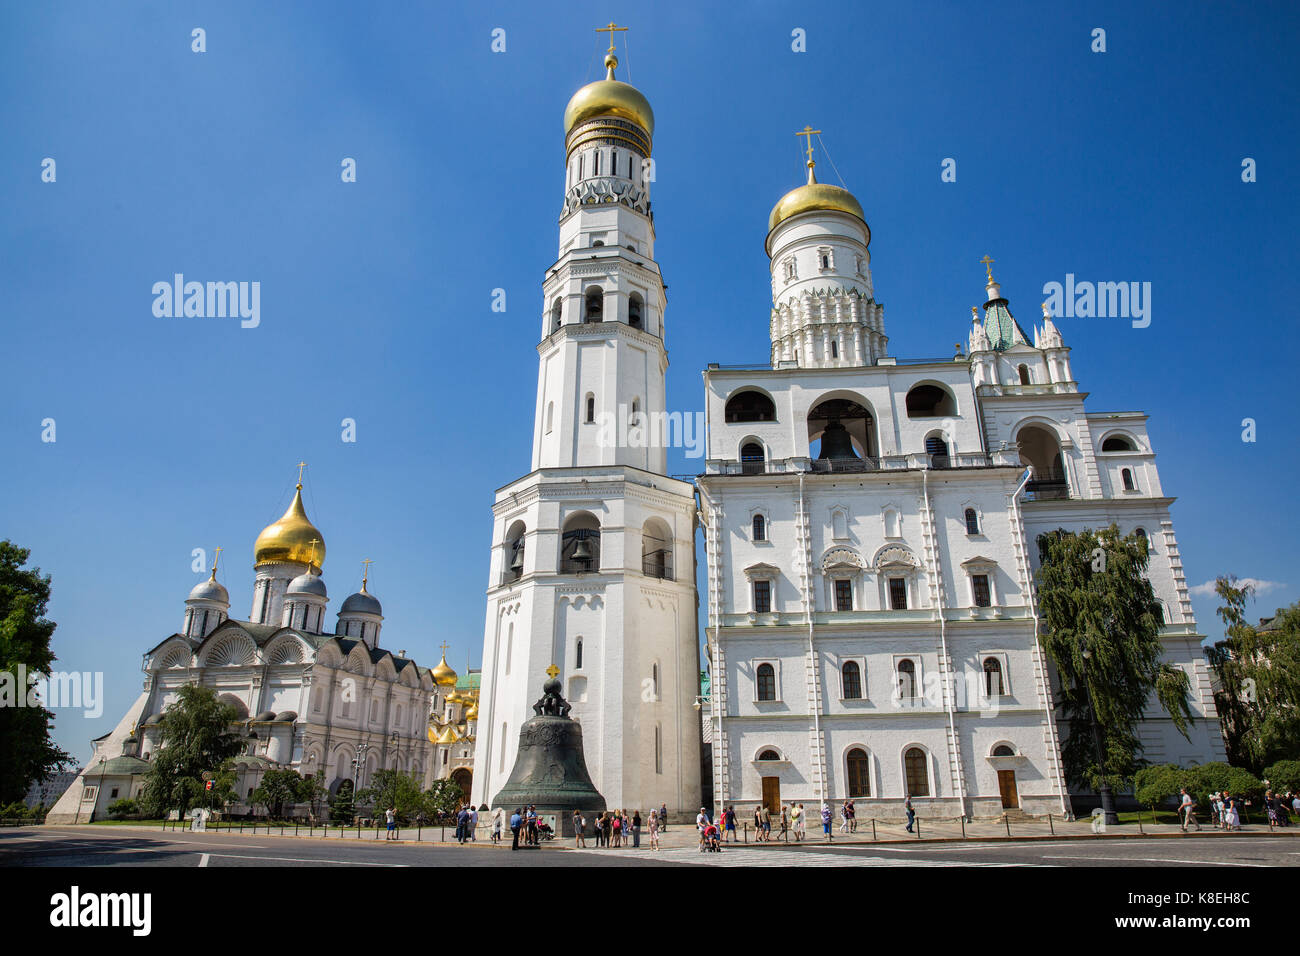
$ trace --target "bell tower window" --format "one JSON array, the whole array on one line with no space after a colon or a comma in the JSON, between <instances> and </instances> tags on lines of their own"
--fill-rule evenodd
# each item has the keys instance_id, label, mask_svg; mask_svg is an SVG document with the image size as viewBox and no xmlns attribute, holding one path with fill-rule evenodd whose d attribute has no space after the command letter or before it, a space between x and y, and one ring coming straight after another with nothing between
<instances>
[{"instance_id":1,"label":"bell tower window","mask_svg":"<svg viewBox=\"0 0 1300 956\"><path fill-rule=\"evenodd\" d=\"M629 301L629 325L633 328L640 329L643 327L642 322L643 303L640 295L633 293Z\"/></svg>"},{"instance_id":2,"label":"bell tower window","mask_svg":"<svg viewBox=\"0 0 1300 956\"><path fill-rule=\"evenodd\" d=\"M595 323L603 321L603 291L598 286L587 290L584 301L584 323Z\"/></svg>"}]
</instances>

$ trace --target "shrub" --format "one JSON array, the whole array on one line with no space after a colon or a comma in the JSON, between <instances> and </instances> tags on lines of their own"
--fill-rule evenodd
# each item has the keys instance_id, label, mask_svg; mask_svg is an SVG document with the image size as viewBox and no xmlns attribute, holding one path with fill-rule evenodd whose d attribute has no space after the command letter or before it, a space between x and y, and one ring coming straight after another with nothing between
<instances>
[{"instance_id":1,"label":"shrub","mask_svg":"<svg viewBox=\"0 0 1300 956\"><path fill-rule=\"evenodd\" d=\"M1276 791L1295 791L1300 790L1300 760L1281 760L1264 769L1263 777L1268 780L1271 788Z\"/></svg>"},{"instance_id":2,"label":"shrub","mask_svg":"<svg viewBox=\"0 0 1300 956\"><path fill-rule=\"evenodd\" d=\"M140 812L139 805L136 800L129 798L122 798L109 805L107 809L110 817L114 819L124 819L138 817Z\"/></svg>"}]
</instances>

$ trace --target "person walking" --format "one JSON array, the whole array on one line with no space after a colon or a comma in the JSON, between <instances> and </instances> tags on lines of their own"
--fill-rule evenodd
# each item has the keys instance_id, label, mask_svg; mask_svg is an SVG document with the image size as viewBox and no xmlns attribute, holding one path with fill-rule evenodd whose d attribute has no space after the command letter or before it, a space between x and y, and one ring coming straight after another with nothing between
<instances>
[{"instance_id":1,"label":"person walking","mask_svg":"<svg viewBox=\"0 0 1300 956\"><path fill-rule=\"evenodd\" d=\"M661 803L661 807L659 811L659 821L660 831L664 833L668 832L668 814L665 803Z\"/></svg>"},{"instance_id":2,"label":"person walking","mask_svg":"<svg viewBox=\"0 0 1300 956\"><path fill-rule=\"evenodd\" d=\"M463 805L457 816L457 824L458 842L463 845L468 839L470 835L469 831L470 827L470 812L468 808Z\"/></svg>"},{"instance_id":3,"label":"person walking","mask_svg":"<svg viewBox=\"0 0 1300 956\"><path fill-rule=\"evenodd\" d=\"M658 811L652 809L650 813L648 824L649 825L650 849L658 851L660 849L659 840Z\"/></svg>"},{"instance_id":4,"label":"person walking","mask_svg":"<svg viewBox=\"0 0 1300 956\"><path fill-rule=\"evenodd\" d=\"M395 807L390 806L385 812L387 831L386 840L396 840L396 816Z\"/></svg>"},{"instance_id":5,"label":"person walking","mask_svg":"<svg viewBox=\"0 0 1300 956\"><path fill-rule=\"evenodd\" d=\"M847 812L849 823L850 832L856 832L856 813L853 801L850 798L846 803Z\"/></svg>"},{"instance_id":6,"label":"person walking","mask_svg":"<svg viewBox=\"0 0 1300 956\"><path fill-rule=\"evenodd\" d=\"M829 803L823 802L821 809L821 817L824 836L827 841L831 841L831 827L833 815Z\"/></svg>"},{"instance_id":7,"label":"person walking","mask_svg":"<svg viewBox=\"0 0 1300 956\"><path fill-rule=\"evenodd\" d=\"M701 807L697 815L696 822L699 835L699 852L705 852L705 830L709 823L705 808Z\"/></svg>"},{"instance_id":8,"label":"person walking","mask_svg":"<svg viewBox=\"0 0 1300 956\"><path fill-rule=\"evenodd\" d=\"M1239 798L1231 794L1228 790L1223 791L1223 798L1225 805L1225 829L1230 830L1241 830L1239 804Z\"/></svg>"},{"instance_id":9,"label":"person walking","mask_svg":"<svg viewBox=\"0 0 1300 956\"><path fill-rule=\"evenodd\" d=\"M640 834L642 823L639 810L634 810L632 820L633 848L640 848Z\"/></svg>"},{"instance_id":10,"label":"person walking","mask_svg":"<svg viewBox=\"0 0 1300 956\"><path fill-rule=\"evenodd\" d=\"M516 809L511 816L510 821L510 828L512 832L512 851L518 850L519 846L519 837L522 824L522 817L519 809Z\"/></svg>"},{"instance_id":11,"label":"person walking","mask_svg":"<svg viewBox=\"0 0 1300 956\"><path fill-rule=\"evenodd\" d=\"M585 827L585 820L582 816L579 810L575 809L572 816L572 823L575 834L575 847L586 848L584 831Z\"/></svg>"},{"instance_id":12,"label":"person walking","mask_svg":"<svg viewBox=\"0 0 1300 956\"><path fill-rule=\"evenodd\" d=\"M771 811L765 803L760 810L760 822L763 842L771 842Z\"/></svg>"},{"instance_id":13,"label":"person walking","mask_svg":"<svg viewBox=\"0 0 1300 956\"><path fill-rule=\"evenodd\" d=\"M791 812L796 842L801 842L806 835L806 813L803 804L800 803L793 807Z\"/></svg>"},{"instance_id":14,"label":"person walking","mask_svg":"<svg viewBox=\"0 0 1300 956\"><path fill-rule=\"evenodd\" d=\"M841 820L839 828L839 832L847 834L849 830L849 816L848 805L847 801L840 806L840 816Z\"/></svg>"},{"instance_id":15,"label":"person walking","mask_svg":"<svg viewBox=\"0 0 1300 956\"><path fill-rule=\"evenodd\" d=\"M471 806L470 810L469 827L469 837L472 842L476 842L476 832L479 818L478 814L479 812L476 807Z\"/></svg>"},{"instance_id":16,"label":"person walking","mask_svg":"<svg viewBox=\"0 0 1300 956\"><path fill-rule=\"evenodd\" d=\"M618 848L622 846L622 836L623 818L620 811L614 815L612 823L612 844L614 848Z\"/></svg>"},{"instance_id":17,"label":"person walking","mask_svg":"<svg viewBox=\"0 0 1300 956\"><path fill-rule=\"evenodd\" d=\"M912 833L916 814L909 795L905 801L905 808L907 819L906 831Z\"/></svg>"},{"instance_id":18,"label":"person walking","mask_svg":"<svg viewBox=\"0 0 1300 956\"><path fill-rule=\"evenodd\" d=\"M780 829L779 838L784 841L788 842L789 822L789 812L787 806L783 803L780 809Z\"/></svg>"},{"instance_id":19,"label":"person walking","mask_svg":"<svg viewBox=\"0 0 1300 956\"><path fill-rule=\"evenodd\" d=\"M505 821L504 809L498 806L493 813L492 830L492 843L499 845L502 839Z\"/></svg>"},{"instance_id":20,"label":"person walking","mask_svg":"<svg viewBox=\"0 0 1300 956\"><path fill-rule=\"evenodd\" d=\"M1195 817L1195 802L1185 787L1180 789L1181 798L1180 803L1181 831L1186 832L1189 824L1195 824L1195 829L1199 832L1201 828Z\"/></svg>"}]
</instances>

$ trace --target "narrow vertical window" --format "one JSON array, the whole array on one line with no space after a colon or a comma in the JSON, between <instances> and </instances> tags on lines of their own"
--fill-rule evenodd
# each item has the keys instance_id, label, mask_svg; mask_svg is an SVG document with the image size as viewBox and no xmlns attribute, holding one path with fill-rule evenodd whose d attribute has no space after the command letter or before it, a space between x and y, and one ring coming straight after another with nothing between
<instances>
[{"instance_id":1,"label":"narrow vertical window","mask_svg":"<svg viewBox=\"0 0 1300 956\"><path fill-rule=\"evenodd\" d=\"M861 699L862 695L861 673L858 663L853 661L848 661L842 667L842 687L844 699Z\"/></svg>"},{"instance_id":2,"label":"narrow vertical window","mask_svg":"<svg viewBox=\"0 0 1300 956\"><path fill-rule=\"evenodd\" d=\"M1135 490L1135 487L1131 470L1125 467L1121 472L1123 485L1125 491L1131 491Z\"/></svg>"},{"instance_id":3,"label":"narrow vertical window","mask_svg":"<svg viewBox=\"0 0 1300 956\"><path fill-rule=\"evenodd\" d=\"M594 395L589 393L586 402L586 423L594 423L595 419L595 402Z\"/></svg>"},{"instance_id":4,"label":"narrow vertical window","mask_svg":"<svg viewBox=\"0 0 1300 956\"><path fill-rule=\"evenodd\" d=\"M889 578L889 590L891 609L896 610L907 609L907 593L906 580L903 578Z\"/></svg>"},{"instance_id":5,"label":"narrow vertical window","mask_svg":"<svg viewBox=\"0 0 1300 956\"><path fill-rule=\"evenodd\" d=\"M852 592L851 581L847 579L837 579L834 583L836 611L852 611Z\"/></svg>"},{"instance_id":6,"label":"narrow vertical window","mask_svg":"<svg viewBox=\"0 0 1300 956\"><path fill-rule=\"evenodd\" d=\"M761 541L766 540L766 522L763 514L754 514L752 522L752 540L757 541Z\"/></svg>"},{"instance_id":7,"label":"narrow vertical window","mask_svg":"<svg viewBox=\"0 0 1300 956\"><path fill-rule=\"evenodd\" d=\"M578 638L576 642L575 661L575 669L581 669L583 665L583 642L581 638Z\"/></svg>"},{"instance_id":8,"label":"narrow vertical window","mask_svg":"<svg viewBox=\"0 0 1300 956\"><path fill-rule=\"evenodd\" d=\"M776 691L775 670L771 664L765 663L759 665L756 672L758 701L773 701L777 699Z\"/></svg>"},{"instance_id":9,"label":"narrow vertical window","mask_svg":"<svg viewBox=\"0 0 1300 956\"><path fill-rule=\"evenodd\" d=\"M753 595L754 611L757 613L769 613L771 609L771 582L766 580L753 581Z\"/></svg>"},{"instance_id":10,"label":"narrow vertical window","mask_svg":"<svg viewBox=\"0 0 1300 956\"><path fill-rule=\"evenodd\" d=\"M966 526L966 531L968 535L974 535L979 534L979 525L978 516L974 508L967 508L964 513L964 517Z\"/></svg>"},{"instance_id":11,"label":"narrow vertical window","mask_svg":"<svg viewBox=\"0 0 1300 956\"><path fill-rule=\"evenodd\" d=\"M987 574L976 574L971 577L973 596L975 607L987 607L991 606L991 593L990 589L989 578Z\"/></svg>"}]
</instances>

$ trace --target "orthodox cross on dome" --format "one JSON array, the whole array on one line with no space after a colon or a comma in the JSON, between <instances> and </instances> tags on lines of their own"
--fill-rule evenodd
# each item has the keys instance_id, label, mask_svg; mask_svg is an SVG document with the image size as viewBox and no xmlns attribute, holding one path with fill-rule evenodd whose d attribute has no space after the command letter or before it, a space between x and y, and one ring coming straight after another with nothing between
<instances>
[{"instance_id":1,"label":"orthodox cross on dome","mask_svg":"<svg viewBox=\"0 0 1300 956\"><path fill-rule=\"evenodd\" d=\"M986 267L986 273L989 283L992 284L994 280L991 271L991 265L995 260L986 254L980 261Z\"/></svg>"},{"instance_id":2,"label":"orthodox cross on dome","mask_svg":"<svg viewBox=\"0 0 1300 956\"><path fill-rule=\"evenodd\" d=\"M441 644L442 656L445 661L446 652L449 646L445 641Z\"/></svg>"},{"instance_id":3,"label":"orthodox cross on dome","mask_svg":"<svg viewBox=\"0 0 1300 956\"><path fill-rule=\"evenodd\" d=\"M560 672L560 671L556 665L552 664L546 669L545 673L553 680Z\"/></svg>"},{"instance_id":4,"label":"orthodox cross on dome","mask_svg":"<svg viewBox=\"0 0 1300 956\"><path fill-rule=\"evenodd\" d=\"M314 555L315 549L319 539L313 537L310 541L310 547L309 568L315 565Z\"/></svg>"},{"instance_id":5,"label":"orthodox cross on dome","mask_svg":"<svg viewBox=\"0 0 1300 956\"><path fill-rule=\"evenodd\" d=\"M1049 305L1048 301L1044 301L1041 306L1043 315L1045 319L1051 319L1052 317L1051 311Z\"/></svg>"},{"instance_id":6,"label":"orthodox cross on dome","mask_svg":"<svg viewBox=\"0 0 1300 956\"><path fill-rule=\"evenodd\" d=\"M803 130L797 132L796 136L806 137L806 147L807 159L806 164L809 171L810 183L814 181L812 171L815 167L815 163L812 157L813 149L811 139L813 135L819 135L822 131L813 129L810 125L806 125Z\"/></svg>"},{"instance_id":7,"label":"orthodox cross on dome","mask_svg":"<svg viewBox=\"0 0 1300 956\"><path fill-rule=\"evenodd\" d=\"M615 22L611 21L606 27L596 28L596 32L608 32L610 44L607 53L611 54L615 52L614 35L615 32L625 32L630 28L617 26Z\"/></svg>"},{"instance_id":8,"label":"orthodox cross on dome","mask_svg":"<svg viewBox=\"0 0 1300 956\"><path fill-rule=\"evenodd\" d=\"M303 461L298 462L299 472L297 484L297 487L300 491L302 487L302 478L303 470L306 466L306 463Z\"/></svg>"},{"instance_id":9,"label":"orthodox cross on dome","mask_svg":"<svg viewBox=\"0 0 1300 956\"><path fill-rule=\"evenodd\" d=\"M211 570L211 576L213 580L215 580L215 576L219 561L219 554L224 549L218 546L214 550L214 561Z\"/></svg>"},{"instance_id":10,"label":"orthodox cross on dome","mask_svg":"<svg viewBox=\"0 0 1300 956\"><path fill-rule=\"evenodd\" d=\"M370 559L363 559L363 578L361 591L365 594L368 578L368 569L370 564L375 563Z\"/></svg>"}]
</instances>

